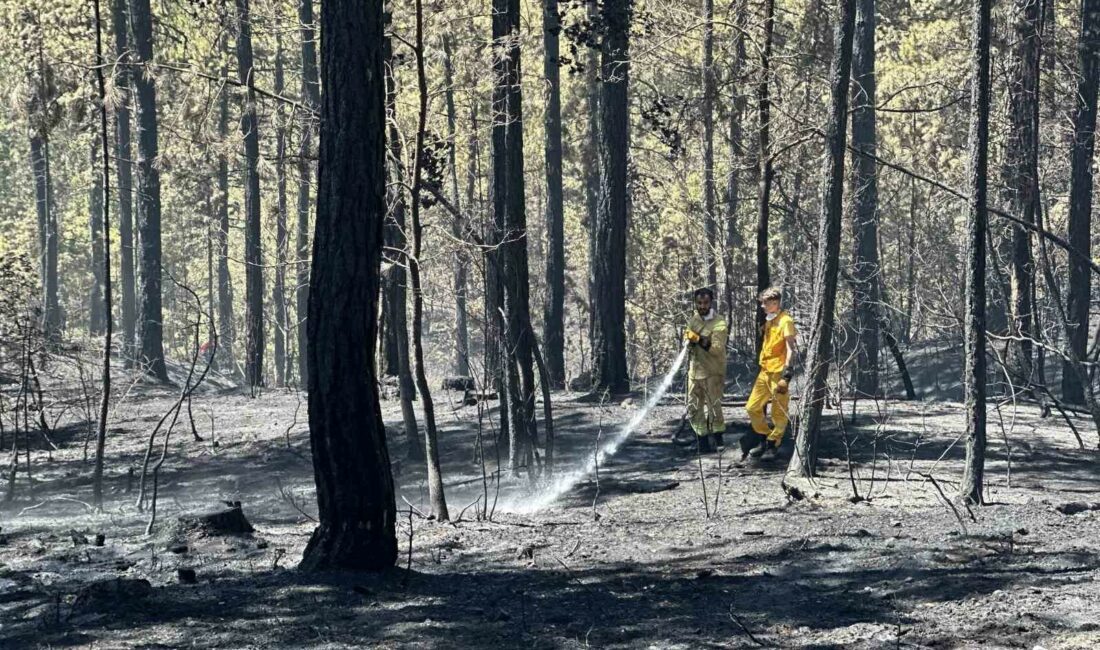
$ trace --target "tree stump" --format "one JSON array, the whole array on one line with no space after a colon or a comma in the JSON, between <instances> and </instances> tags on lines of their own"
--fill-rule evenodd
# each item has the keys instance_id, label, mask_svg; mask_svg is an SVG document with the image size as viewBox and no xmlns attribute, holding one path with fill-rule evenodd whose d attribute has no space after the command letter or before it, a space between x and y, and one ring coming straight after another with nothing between
<instances>
[{"instance_id":1,"label":"tree stump","mask_svg":"<svg viewBox=\"0 0 1100 650\"><path fill-rule=\"evenodd\" d=\"M198 531L205 535L236 535L252 533L254 529L243 514L240 502L226 502L226 506L198 513L182 515L178 518L179 527L180 531Z\"/></svg>"},{"instance_id":2,"label":"tree stump","mask_svg":"<svg viewBox=\"0 0 1100 650\"><path fill-rule=\"evenodd\" d=\"M442 384L442 390L465 391L474 391L476 387L474 378L467 376L451 376L443 379Z\"/></svg>"}]
</instances>

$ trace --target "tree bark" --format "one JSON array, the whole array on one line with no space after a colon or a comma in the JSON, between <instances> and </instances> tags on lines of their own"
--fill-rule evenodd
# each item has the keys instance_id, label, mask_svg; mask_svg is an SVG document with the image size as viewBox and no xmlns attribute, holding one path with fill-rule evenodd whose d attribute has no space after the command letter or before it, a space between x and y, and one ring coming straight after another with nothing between
<instances>
[{"instance_id":1,"label":"tree bark","mask_svg":"<svg viewBox=\"0 0 1100 650\"><path fill-rule=\"evenodd\" d=\"M130 30L134 40L132 52L137 69L131 77L136 104L137 169L137 218L140 246L138 251L140 314L139 338L140 342L140 361L150 375L166 383L168 379L164 358L163 341L161 224L160 178L157 162L158 146L157 96L154 78L144 69L153 62L152 17L149 0L130 0Z\"/></svg>"},{"instance_id":2,"label":"tree bark","mask_svg":"<svg viewBox=\"0 0 1100 650\"><path fill-rule=\"evenodd\" d=\"M100 0L95 0L93 4L96 33L96 79L99 103L99 146L92 146L92 165L93 173L98 162L97 155L101 152L101 174L96 182L100 192L100 210L93 210L93 219L100 218L99 228L93 227L93 243L97 235L101 238L99 262L102 266L96 278L102 282L104 352L101 380L102 388L93 474L93 503L97 509L102 509L102 483L108 414L111 392L111 358L113 329L110 248L110 177L106 82L103 70L105 61L103 53L103 19L101 13Z\"/></svg>"},{"instance_id":3,"label":"tree bark","mask_svg":"<svg viewBox=\"0 0 1100 650\"><path fill-rule=\"evenodd\" d=\"M834 352L833 341L835 318L835 303L839 266L847 121L855 17L857 0L837 0L837 22L834 28L832 63L830 73L831 97L829 117L825 134L825 153L822 172L824 189L818 236L818 251L815 257L814 294L809 345L806 365L808 380L799 408L799 430L788 472L805 478L815 474L822 407L826 398L828 375Z\"/></svg>"},{"instance_id":4,"label":"tree bark","mask_svg":"<svg viewBox=\"0 0 1100 650\"><path fill-rule=\"evenodd\" d=\"M405 217L407 208L405 188L404 157L397 125L396 108L397 91L393 69L392 39L387 37L383 45L386 74L386 102L390 181L387 185L387 203L390 207L384 231L386 246L393 252L389 254L390 268L383 283L384 291L383 311L385 327L383 347L386 358L385 374L398 377L401 409L406 438L406 457L418 461L426 458L420 438L413 401L417 394L410 365L407 313L407 269L409 265ZM388 27L391 16L387 13L385 18Z\"/></svg>"},{"instance_id":5,"label":"tree bark","mask_svg":"<svg viewBox=\"0 0 1100 650\"><path fill-rule=\"evenodd\" d=\"M971 96L968 176L970 193L967 229L967 263L965 280L964 363L964 395L967 413L966 458L960 493L963 498L975 504L983 503L983 481L986 439L986 367L985 348L986 326L986 247L988 224L987 201L988 137L990 90L990 17L992 0L973 0L973 12L971 77Z\"/></svg>"},{"instance_id":6,"label":"tree bark","mask_svg":"<svg viewBox=\"0 0 1100 650\"><path fill-rule=\"evenodd\" d=\"M601 48L600 138L599 162L600 189L595 230L596 237L593 261L596 297L593 303L593 376L595 389L622 394L630 389L626 359L625 310L626 290L626 239L630 196L627 189L629 134L630 123L628 93L629 75L629 32L632 14L632 0L605 0L602 11L604 33Z\"/></svg>"},{"instance_id":7,"label":"tree bark","mask_svg":"<svg viewBox=\"0 0 1100 650\"><path fill-rule=\"evenodd\" d=\"M115 111L115 155L117 172L120 268L121 310L121 339L123 355L128 366L135 354L136 320L136 301L134 267L132 157L131 134L131 59L129 37L127 0L112 0L112 20L114 28L115 46L114 55L118 62L113 80L118 99Z\"/></svg>"},{"instance_id":8,"label":"tree bark","mask_svg":"<svg viewBox=\"0 0 1100 650\"><path fill-rule=\"evenodd\" d=\"M409 262L413 293L413 339L416 364L416 378L425 420L425 454L427 458L427 478L432 515L439 521L449 521L449 514L445 498L440 465L434 406L428 383L425 365L422 330L423 326L423 293L420 263L423 238L422 225L420 219L420 193L422 186L422 166L426 126L428 93L424 58L423 13L421 0L416 0L416 31L415 52L417 72L419 108L414 160L413 180L411 196L411 211L412 252Z\"/></svg>"},{"instance_id":9,"label":"tree bark","mask_svg":"<svg viewBox=\"0 0 1100 650\"><path fill-rule=\"evenodd\" d=\"M453 262L455 300L454 355L453 368L456 375L465 377L470 375L469 356L469 342L467 308L467 279L469 263L469 256L461 244L457 244ZM458 185L456 126L457 121L454 96L453 47L452 43L453 37L445 34L443 41L445 81L445 91L448 131L448 159L450 174L452 200L456 209L462 205ZM458 243L466 240L468 225L460 210L452 220L452 234Z\"/></svg>"},{"instance_id":10,"label":"tree bark","mask_svg":"<svg viewBox=\"0 0 1100 650\"><path fill-rule=\"evenodd\" d=\"M704 133L703 142L704 202L704 230L706 238L705 259L708 287L717 292L717 279L718 257L716 250L720 245L716 212L714 156L714 106L717 89L717 82L714 61L714 0L704 0L704 31L702 77L703 85L703 103L702 108Z\"/></svg>"},{"instance_id":11,"label":"tree bark","mask_svg":"<svg viewBox=\"0 0 1100 650\"><path fill-rule=\"evenodd\" d=\"M559 388L565 385L564 336L565 271L562 158L561 84L560 79L559 36L562 29L557 0L543 0L544 74L547 85L547 101L544 121L545 137L545 172L547 195L545 218L549 246L546 259L547 295L544 318L544 332L545 360L552 385Z\"/></svg>"},{"instance_id":12,"label":"tree bark","mask_svg":"<svg viewBox=\"0 0 1100 650\"><path fill-rule=\"evenodd\" d=\"M310 198L312 145L312 138L315 126L313 111L319 110L320 100L317 61L317 44L314 36L312 0L298 0L298 10L299 30L301 43L302 81L302 102L309 112L303 116L302 134L298 164L298 205L297 256L296 327L298 350L299 376L301 384L308 390L308 370L306 315L308 311L309 278L309 237Z\"/></svg>"},{"instance_id":13,"label":"tree bark","mask_svg":"<svg viewBox=\"0 0 1100 650\"><path fill-rule=\"evenodd\" d=\"M104 187L104 178L95 172L99 161L99 149L100 143L98 137L93 137L90 160L93 177L92 185L89 191L89 227L92 253L91 257L93 280L90 291L89 331L92 336L102 335L106 328L107 311L104 302L105 290L103 226L105 205Z\"/></svg>"},{"instance_id":14,"label":"tree bark","mask_svg":"<svg viewBox=\"0 0 1100 650\"><path fill-rule=\"evenodd\" d=\"M851 215L853 235L853 275L855 282L853 289L853 326L856 336L857 353L852 383L857 395L874 396L879 394L879 370L880 329L875 313L877 303L881 301L878 291L880 273L878 243L878 193L876 164L873 157L859 155L853 159ZM852 95L852 145L855 150L875 156L877 149L875 55L876 0L857 0L852 73L854 85Z\"/></svg>"},{"instance_id":15,"label":"tree bark","mask_svg":"<svg viewBox=\"0 0 1100 650\"><path fill-rule=\"evenodd\" d=\"M1001 202L1005 209L1028 223L1034 223L1034 214L1039 200L1038 171L1039 81L1042 41L1043 0L1015 0L1013 10L1014 43L1009 61L1009 102L1010 122L1002 171L1004 192ZM1031 339L1034 335L1032 298L1035 272L1029 231L1019 226L1011 226L1012 261L1009 278L1011 323L1011 333L1020 339L1008 342L1007 365L1016 385L1029 385L1033 379L1033 345Z\"/></svg>"},{"instance_id":16,"label":"tree bark","mask_svg":"<svg viewBox=\"0 0 1100 650\"><path fill-rule=\"evenodd\" d=\"M304 552L301 568L309 570L383 570L394 565L397 554L394 489L375 379L374 347L385 200L385 122L382 45L382 0L328 0L321 5L322 52L321 64L325 93L321 109L319 185L308 316L309 419L312 454L317 491L319 523Z\"/></svg>"},{"instance_id":17,"label":"tree bark","mask_svg":"<svg viewBox=\"0 0 1100 650\"><path fill-rule=\"evenodd\" d=\"M233 376L237 376L237 369L234 356L235 338L233 288L229 266L228 240L229 236L229 183L228 160L225 151L225 144L228 139L228 90L223 88L219 98L219 112L218 123L219 139L224 145L219 149L217 167L217 224L216 241L217 245L218 327L220 334L220 344L215 356L222 371ZM227 73L227 68L224 64L220 72L224 78Z\"/></svg>"},{"instance_id":18,"label":"tree bark","mask_svg":"<svg viewBox=\"0 0 1100 650\"><path fill-rule=\"evenodd\" d=\"M760 53L760 76L757 85L758 123L758 153L759 181L756 236L756 262L757 290L762 291L770 286L769 231L771 192L774 173L770 139L770 119L771 103L770 92L771 56L774 26L775 0L764 0L763 41ZM756 324L757 328L756 351L758 355L762 342L764 315L763 309L758 306L756 310Z\"/></svg>"},{"instance_id":19,"label":"tree bark","mask_svg":"<svg viewBox=\"0 0 1100 650\"><path fill-rule=\"evenodd\" d=\"M286 268L288 261L287 202L286 144L286 122L281 103L276 110L276 155L277 201L276 224L276 263L273 293L273 300L275 309L274 350L276 370L275 385L280 388L286 385L288 372L286 342L286 336L289 329L287 303L285 293ZM283 54L281 35L276 34L275 70L275 94L282 96L285 88Z\"/></svg>"},{"instance_id":20,"label":"tree bark","mask_svg":"<svg viewBox=\"0 0 1100 650\"><path fill-rule=\"evenodd\" d=\"M245 190L244 194L245 230L246 322L246 373L249 386L253 388L264 385L263 366L265 342L263 305L262 222L259 163L259 123L257 114L249 0L235 0L237 23L237 53L239 81L245 88L244 102L240 124L245 150Z\"/></svg>"},{"instance_id":21,"label":"tree bark","mask_svg":"<svg viewBox=\"0 0 1100 650\"><path fill-rule=\"evenodd\" d=\"M1098 86L1100 79L1100 0L1082 0L1080 33L1078 43L1078 77L1073 123L1074 138L1071 147L1071 180L1068 231L1068 242L1087 258L1091 256L1091 217L1093 186L1093 163L1097 109ZM1075 404L1085 404L1085 391L1089 389L1075 368L1073 359L1084 360L1087 354L1089 310L1091 295L1091 278L1089 266L1083 261L1070 256L1068 264L1067 313L1069 324L1069 353L1072 358L1063 363L1062 392L1064 401Z\"/></svg>"},{"instance_id":22,"label":"tree bark","mask_svg":"<svg viewBox=\"0 0 1100 650\"><path fill-rule=\"evenodd\" d=\"M740 89L743 82L742 73L746 56L744 29L747 18L747 0L738 0L735 19L734 49L730 71L730 80L734 95L731 105L729 124L729 160L730 167L726 189L726 238L722 256L724 269L725 291L725 302L727 323L732 323L735 288L734 251L739 250L743 243L737 220L737 214L740 207L740 167L745 156L742 123L746 108L745 94Z\"/></svg>"},{"instance_id":23,"label":"tree bark","mask_svg":"<svg viewBox=\"0 0 1100 650\"><path fill-rule=\"evenodd\" d=\"M596 226L598 219L599 193L602 184L600 178L600 87L599 48L591 43L597 40L594 34L599 20L599 8L597 0L588 0L585 5L588 28L593 35L585 44L586 57L584 70L586 113L587 120L586 129L587 137L583 139L581 154L581 164L584 177L585 199L585 224L588 234L589 267L587 280L588 298L588 338L593 341L596 315L595 261L596 257Z\"/></svg>"},{"instance_id":24,"label":"tree bark","mask_svg":"<svg viewBox=\"0 0 1100 650\"><path fill-rule=\"evenodd\" d=\"M512 427L510 463L514 472L529 458L535 438L535 392L532 326L530 316L523 148L523 119L521 85L521 63L518 33L520 29L520 0L494 0L492 35L499 51L493 62L494 73L492 146L494 218L504 234L500 244L501 276L506 327L507 354L504 360L510 373L514 367L518 372L518 394L509 389L510 422Z\"/></svg>"}]
</instances>

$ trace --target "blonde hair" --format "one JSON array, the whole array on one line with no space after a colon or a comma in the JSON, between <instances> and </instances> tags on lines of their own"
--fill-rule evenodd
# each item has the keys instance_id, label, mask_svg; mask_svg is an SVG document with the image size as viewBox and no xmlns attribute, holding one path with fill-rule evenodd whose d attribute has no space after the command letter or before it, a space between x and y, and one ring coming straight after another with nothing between
<instances>
[{"instance_id":1,"label":"blonde hair","mask_svg":"<svg viewBox=\"0 0 1100 650\"><path fill-rule=\"evenodd\" d=\"M782 300L782 291L777 287L773 286L761 291L758 296L758 302L764 302L772 300Z\"/></svg>"}]
</instances>

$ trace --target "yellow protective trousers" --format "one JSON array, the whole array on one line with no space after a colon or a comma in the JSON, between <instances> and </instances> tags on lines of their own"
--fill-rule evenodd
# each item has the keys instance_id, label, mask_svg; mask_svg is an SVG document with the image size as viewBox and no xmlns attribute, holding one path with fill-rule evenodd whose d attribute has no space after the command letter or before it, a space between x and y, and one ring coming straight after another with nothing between
<instances>
[{"instance_id":1,"label":"yellow protective trousers","mask_svg":"<svg viewBox=\"0 0 1100 650\"><path fill-rule=\"evenodd\" d=\"M697 436L701 436L725 432L725 425L721 404L724 387L724 377L719 375L715 376L698 377L689 375L688 380L688 416L692 427Z\"/></svg>"},{"instance_id":2,"label":"yellow protective trousers","mask_svg":"<svg viewBox=\"0 0 1100 650\"><path fill-rule=\"evenodd\" d=\"M761 371L757 377L746 405L746 410L749 416L753 432L765 436L777 446L781 443L787 426L789 422L789 411L790 393L776 393L777 382L782 378L782 373ZM764 411L765 407L770 401L771 405L770 412L773 428L769 428L765 420Z\"/></svg>"}]
</instances>

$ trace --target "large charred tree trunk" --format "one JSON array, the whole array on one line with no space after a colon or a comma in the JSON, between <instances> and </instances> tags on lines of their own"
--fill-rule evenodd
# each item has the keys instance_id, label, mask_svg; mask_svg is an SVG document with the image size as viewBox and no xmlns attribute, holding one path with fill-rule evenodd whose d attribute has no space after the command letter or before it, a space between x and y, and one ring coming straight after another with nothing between
<instances>
[{"instance_id":1,"label":"large charred tree trunk","mask_svg":"<svg viewBox=\"0 0 1100 650\"><path fill-rule=\"evenodd\" d=\"M453 262L454 270L455 314L453 370L459 376L470 376L469 355L469 343L467 305L467 279L469 263L469 254L459 244L456 250ZM458 186L456 127L457 118L454 97L453 47L451 37L447 34L443 39L446 108L447 112L448 137L447 144L452 199L456 208L461 207L461 199ZM469 225L459 209L452 222L452 234L458 242L466 242Z\"/></svg>"},{"instance_id":2,"label":"large charred tree trunk","mask_svg":"<svg viewBox=\"0 0 1100 650\"><path fill-rule=\"evenodd\" d=\"M301 568L312 570L381 570L393 566L397 554L394 489L375 377L374 355L383 223L385 216L385 123L382 42L382 0L326 0L321 7L322 51L321 62L325 93L321 109L319 187L308 316L309 424L320 521L304 552Z\"/></svg>"},{"instance_id":3,"label":"large charred tree trunk","mask_svg":"<svg viewBox=\"0 0 1100 650\"><path fill-rule=\"evenodd\" d=\"M960 489L961 496L973 503L982 503L983 480L986 440L986 360L985 355L986 317L986 247L988 224L987 201L988 133L990 90L990 17L992 0L974 0L973 9L971 79L971 95L968 176L970 197L967 224L967 260L965 280L964 361L964 392L967 414L966 457L963 480Z\"/></svg>"},{"instance_id":4,"label":"large charred tree trunk","mask_svg":"<svg viewBox=\"0 0 1100 650\"><path fill-rule=\"evenodd\" d=\"M168 381L163 348L161 221L160 180L158 165L158 121L156 112L157 100L154 77L144 69L153 62L152 18L149 0L132 0L130 6L130 28L134 41L132 51L137 68L131 78L136 102L137 168L137 217L140 245L139 249L140 361L151 375L162 381Z\"/></svg>"},{"instance_id":5,"label":"large charred tree trunk","mask_svg":"<svg viewBox=\"0 0 1100 650\"><path fill-rule=\"evenodd\" d=\"M400 135L397 128L396 105L397 90L393 68L392 38L387 37L383 45L386 70L386 106L389 155L387 193L388 214L384 230L384 241L390 252L388 259L390 266L383 282L383 320L385 328L383 340L385 374L398 377L399 395L406 438L406 455L411 460L424 460L424 449L420 439L413 402L416 392L410 364L407 313L407 271L409 265L405 217L407 208L405 187L404 158ZM387 27L391 16L386 14Z\"/></svg>"},{"instance_id":6,"label":"large charred tree trunk","mask_svg":"<svg viewBox=\"0 0 1100 650\"><path fill-rule=\"evenodd\" d=\"M289 330L288 312L285 291L286 269L288 261L287 202L286 151L286 122L281 105L276 114L276 162L277 194L276 233L276 263L273 293L273 300L275 304L274 349L276 370L275 385L280 388L286 385L288 372L287 361L286 336ZM275 60L275 93L282 96L284 89L283 51L281 37L277 36Z\"/></svg>"},{"instance_id":7,"label":"large charred tree trunk","mask_svg":"<svg viewBox=\"0 0 1100 650\"><path fill-rule=\"evenodd\" d=\"M518 371L518 388L510 380L509 403L511 430L510 459L513 472L531 456L531 445L535 440L535 395L533 347L534 343L530 318L523 148L523 124L519 38L520 22L520 0L494 0L492 36L498 47L493 63L494 76L492 146L493 182L493 208L496 222L502 226L503 238L500 245L501 277L506 325L507 355L504 360L509 372Z\"/></svg>"},{"instance_id":8,"label":"large charred tree trunk","mask_svg":"<svg viewBox=\"0 0 1100 650\"><path fill-rule=\"evenodd\" d=\"M253 388L263 385L263 364L265 343L264 330L262 256L262 218L259 164L259 138L250 14L248 0L235 0L237 15L237 55L239 80L245 88L244 101L240 126L244 141L245 157L245 190L244 194L245 224L246 327L246 373L249 384Z\"/></svg>"},{"instance_id":9,"label":"large charred tree trunk","mask_svg":"<svg viewBox=\"0 0 1100 650\"><path fill-rule=\"evenodd\" d=\"M769 235L770 207L774 170L771 152L770 133L770 116L771 108L770 85L771 55L774 27L775 0L764 0L763 41L760 53L760 77L757 84L759 185L758 194L756 237L756 268L757 290L762 291L770 286ZM761 348L764 317L763 309L758 306L756 312L756 322L758 333L756 339L756 352Z\"/></svg>"},{"instance_id":10,"label":"large charred tree trunk","mask_svg":"<svg viewBox=\"0 0 1100 650\"><path fill-rule=\"evenodd\" d=\"M856 364L853 370L853 385L857 394L872 396L879 394L879 379L878 364L880 344L880 331L876 310L881 298L878 291L880 270L878 244L878 193L875 155L877 150L875 55L875 0L857 0L855 34L853 43L852 146L860 154L853 157L852 189L853 271L853 320L857 349Z\"/></svg>"},{"instance_id":11,"label":"large charred tree trunk","mask_svg":"<svg viewBox=\"0 0 1100 650\"><path fill-rule=\"evenodd\" d=\"M93 180L89 193L89 224L93 280L90 291L89 332L96 337L104 333L108 315L104 301L105 289L104 243L102 238L105 203L104 198L104 177L95 172L99 163L100 142L98 137L93 137L90 159L91 167L93 171Z\"/></svg>"},{"instance_id":12,"label":"large charred tree trunk","mask_svg":"<svg viewBox=\"0 0 1100 650\"><path fill-rule=\"evenodd\" d=\"M115 41L115 56L119 62L115 69L114 85L118 98L115 110L115 155L117 172L120 269L121 309L121 340L123 355L129 364L135 352L136 320L136 302L134 264L131 121L130 107L131 95L131 61L129 37L127 0L112 0L112 17Z\"/></svg>"},{"instance_id":13,"label":"large charred tree trunk","mask_svg":"<svg viewBox=\"0 0 1100 650\"><path fill-rule=\"evenodd\" d=\"M788 472L805 477L814 476L822 409L826 396L828 375L834 352L833 343L835 316L835 303L839 266L847 122L856 0L837 0L837 23L834 29L832 62L830 74L831 96L830 112L825 135L825 154L822 173L824 187L822 208L819 225L810 338L806 366L809 379L800 404L800 426Z\"/></svg>"},{"instance_id":14,"label":"large charred tree trunk","mask_svg":"<svg viewBox=\"0 0 1100 650\"><path fill-rule=\"evenodd\" d=\"M714 154L714 106L717 89L717 82L714 64L714 0L704 0L704 30L702 75L703 87L703 103L702 108L704 132L703 137L704 195L704 230L706 238L706 274L708 285L713 291L717 291L717 279L718 257L716 250L720 245L716 213Z\"/></svg>"},{"instance_id":15,"label":"large charred tree trunk","mask_svg":"<svg viewBox=\"0 0 1100 650\"><path fill-rule=\"evenodd\" d=\"M630 390L626 358L625 310L626 288L626 238L630 198L627 189L629 135L630 120L628 94L629 70L629 33L632 11L632 0L605 0L602 9L603 36L601 50L600 140L599 160L600 189L595 230L594 256L591 262L594 268L593 333L592 342L594 387L613 393L621 393Z\"/></svg>"},{"instance_id":16,"label":"large charred tree trunk","mask_svg":"<svg viewBox=\"0 0 1100 650\"><path fill-rule=\"evenodd\" d=\"M1073 118L1074 138L1071 147L1071 180L1068 234L1069 243L1086 258L1091 258L1091 217L1093 186L1093 161L1097 112L1098 85L1100 81L1100 0L1082 0L1080 34L1078 44L1078 77L1075 107ZM1091 298L1091 280L1090 269L1084 261L1071 256L1069 260L1067 310L1070 359L1063 364L1062 385L1063 399L1070 403L1085 404L1086 379L1075 365L1087 357L1089 310Z\"/></svg>"},{"instance_id":17,"label":"large charred tree trunk","mask_svg":"<svg viewBox=\"0 0 1100 650\"><path fill-rule=\"evenodd\" d=\"M1039 198L1038 171L1039 83L1041 52L1041 37L1044 0L1016 0L1012 9L1015 36L1009 71L1009 103L1010 123L1002 172L1004 192L1001 203L1007 211L1028 223L1034 223ZM1020 226L1012 226L1011 231L1012 257L1009 286L1010 293L1011 333L1017 338L1008 342L1007 362L1014 383L1026 386L1033 380L1033 316L1034 268L1030 231Z\"/></svg>"},{"instance_id":18,"label":"large charred tree trunk","mask_svg":"<svg viewBox=\"0 0 1100 650\"><path fill-rule=\"evenodd\" d=\"M297 255L296 326L300 383L308 390L308 369L306 316L308 311L309 265L306 261L309 256L309 231L312 145L315 117L312 113L320 107L319 84L317 66L317 47L314 35L312 0L299 0L298 7L299 30L301 43L302 81L302 96L307 112L303 117L302 133L298 163L298 204Z\"/></svg>"},{"instance_id":19,"label":"large charred tree trunk","mask_svg":"<svg viewBox=\"0 0 1100 650\"><path fill-rule=\"evenodd\" d=\"M545 130L546 224L548 243L546 262L547 284L547 298L544 317L544 339L546 362L551 382L556 387L563 386L565 377L564 338L565 271L562 160L561 84L560 79L559 42L561 26L557 0L544 0L543 8L544 56L544 74L547 85L547 102L544 122Z\"/></svg>"}]
</instances>

